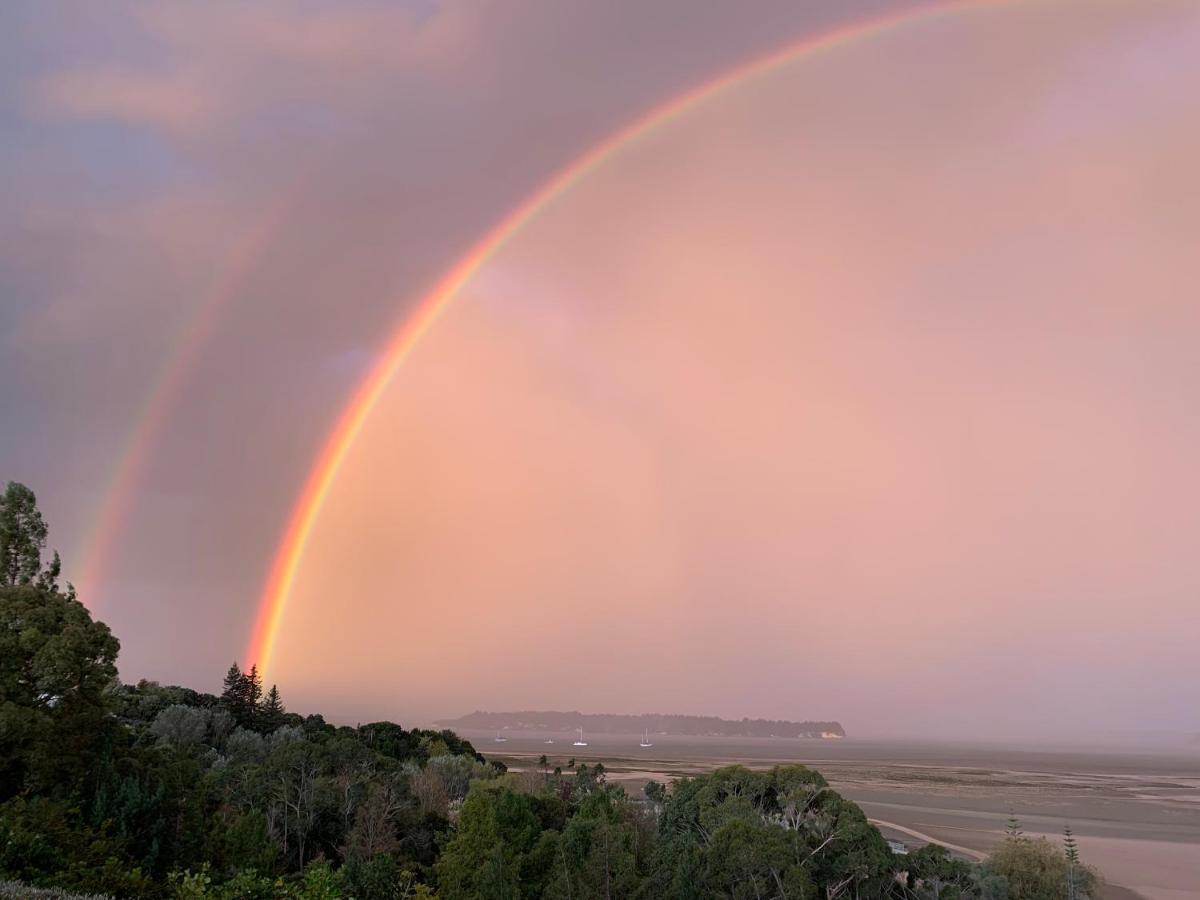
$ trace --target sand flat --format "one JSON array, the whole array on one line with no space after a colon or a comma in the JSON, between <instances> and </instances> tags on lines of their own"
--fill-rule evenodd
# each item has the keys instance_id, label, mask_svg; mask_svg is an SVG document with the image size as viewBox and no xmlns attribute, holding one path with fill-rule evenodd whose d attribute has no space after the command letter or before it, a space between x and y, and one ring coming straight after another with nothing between
<instances>
[{"instance_id":1,"label":"sand flat","mask_svg":"<svg viewBox=\"0 0 1200 900\"><path fill-rule=\"evenodd\" d=\"M591 763L602 760L612 779L639 793L646 782L705 772L733 762L761 769L777 763L800 762L818 769L844 795L860 804L870 818L908 832L907 842L922 843L912 832L956 848L966 857L989 852L1004 836L1004 826L1010 812L1019 818L1026 833L1060 841L1063 826L1070 822L1084 857L1110 884L1103 894L1107 900L1128 900L1135 895L1151 900L1200 900L1200 756L1193 753L1099 752L1089 748L1000 748L977 744L937 744L929 742L805 741L778 739L688 739L654 736L654 748L639 749L637 736L590 735L588 748L542 744L543 735L512 734L497 756L517 768L527 767L546 752L552 767L574 760ZM485 736L468 735L484 753L501 750Z\"/></svg>"}]
</instances>

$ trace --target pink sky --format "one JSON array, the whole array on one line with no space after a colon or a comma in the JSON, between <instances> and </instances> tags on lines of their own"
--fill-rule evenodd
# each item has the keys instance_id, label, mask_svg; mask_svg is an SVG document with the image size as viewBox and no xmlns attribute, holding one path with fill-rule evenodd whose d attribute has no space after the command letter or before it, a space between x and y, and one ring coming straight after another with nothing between
<instances>
[{"instance_id":1,"label":"pink sky","mask_svg":"<svg viewBox=\"0 0 1200 900\"><path fill-rule=\"evenodd\" d=\"M346 463L317 525L280 632L273 676L292 708L403 721L509 707L837 719L855 734L1045 735L1113 730L1198 730L1200 460L1200 15L1191 1L1017 0L970 13L946 14L822 54L725 94L618 154L554 203L483 269L399 372ZM183 371L94 597L85 598L123 639L122 674L211 688L244 644L289 507L330 425L398 319L474 240L566 162L656 104L784 43L907 4L895 2L763 3L753 15L723 1L440 3L414 8L362 0L337 6L217 3L189 9L12 7L2 13L0 141L0 383L5 384L0 474L36 488L71 576L92 541L97 508L155 382L220 283L225 305ZM246 238L282 219L247 259Z\"/></svg>"},{"instance_id":2,"label":"pink sky","mask_svg":"<svg viewBox=\"0 0 1200 900\"><path fill-rule=\"evenodd\" d=\"M621 155L555 205L490 264L402 370L346 466L319 525L281 634L275 675L328 704L344 702L344 684L375 685L357 693L354 709L390 705L426 715L505 706L839 718L857 732L1023 735L1190 724L1200 562L1191 545L1200 528L1197 261L1200 137L1191 90L1198 64L1179 53L1200 35L1116 7L1084 17L1070 4L945 19L833 52L731 94Z\"/></svg>"}]
</instances>

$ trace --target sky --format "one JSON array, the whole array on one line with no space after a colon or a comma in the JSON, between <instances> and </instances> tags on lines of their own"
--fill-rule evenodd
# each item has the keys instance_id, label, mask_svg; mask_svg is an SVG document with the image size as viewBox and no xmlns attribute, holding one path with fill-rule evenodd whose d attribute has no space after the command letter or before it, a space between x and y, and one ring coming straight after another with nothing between
<instances>
[{"instance_id":1,"label":"sky","mask_svg":"<svg viewBox=\"0 0 1200 900\"><path fill-rule=\"evenodd\" d=\"M466 284L387 384L320 507L280 623L269 674L291 706L345 720L423 721L476 709L539 708L837 719L853 734L1040 737L1101 731L1199 731L1200 562L1193 545L1200 528L1200 260L1200 13L1193 4L1016 0L928 9L730 86L609 154L514 233ZM479 238L574 159L660 104L786 44L914 7L904 3L520 3L6 4L0 18L0 475L36 490L69 578L122 640L121 674L215 689L230 660L242 657L286 523L328 433L398 326Z\"/></svg>"}]
</instances>

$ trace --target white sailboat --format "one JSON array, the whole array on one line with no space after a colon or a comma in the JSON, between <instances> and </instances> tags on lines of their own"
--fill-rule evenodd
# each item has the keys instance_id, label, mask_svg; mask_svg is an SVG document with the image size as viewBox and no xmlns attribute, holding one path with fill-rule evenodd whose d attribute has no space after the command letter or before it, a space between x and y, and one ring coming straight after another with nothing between
<instances>
[{"instance_id":1,"label":"white sailboat","mask_svg":"<svg viewBox=\"0 0 1200 900\"><path fill-rule=\"evenodd\" d=\"M507 742L507 738L502 736L498 730L494 739L494 742L499 743Z\"/></svg>"},{"instance_id":2,"label":"white sailboat","mask_svg":"<svg viewBox=\"0 0 1200 900\"><path fill-rule=\"evenodd\" d=\"M579 732L579 739L573 742L573 746L580 747L585 747L589 745L583 739L583 731L581 726L578 730Z\"/></svg>"},{"instance_id":3,"label":"white sailboat","mask_svg":"<svg viewBox=\"0 0 1200 900\"><path fill-rule=\"evenodd\" d=\"M554 744L554 740L551 738L547 739L542 743L547 744Z\"/></svg>"},{"instance_id":4,"label":"white sailboat","mask_svg":"<svg viewBox=\"0 0 1200 900\"><path fill-rule=\"evenodd\" d=\"M643 748L648 748L654 745L649 741L648 736L648 730L644 731L642 740L639 746Z\"/></svg>"}]
</instances>

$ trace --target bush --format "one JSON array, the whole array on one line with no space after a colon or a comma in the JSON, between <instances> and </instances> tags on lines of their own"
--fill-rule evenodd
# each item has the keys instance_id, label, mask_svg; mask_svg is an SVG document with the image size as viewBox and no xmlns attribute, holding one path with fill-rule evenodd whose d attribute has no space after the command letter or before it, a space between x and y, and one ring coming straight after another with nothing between
<instances>
[{"instance_id":1,"label":"bush","mask_svg":"<svg viewBox=\"0 0 1200 900\"><path fill-rule=\"evenodd\" d=\"M139 870L125 865L122 844L105 832L82 825L70 810L57 802L34 798L14 800L0 807L0 872L41 887L57 887L76 891L110 893L126 896L144 896L152 884Z\"/></svg>"},{"instance_id":2,"label":"bush","mask_svg":"<svg viewBox=\"0 0 1200 900\"><path fill-rule=\"evenodd\" d=\"M1044 838L1032 838L1020 836L1007 838L987 861L988 872L1007 878L1009 900L1060 900L1065 895L1068 876L1068 865L1064 852ZM1086 867L1077 865L1074 871L1078 896L1093 896L1096 884L1095 874Z\"/></svg>"}]
</instances>

